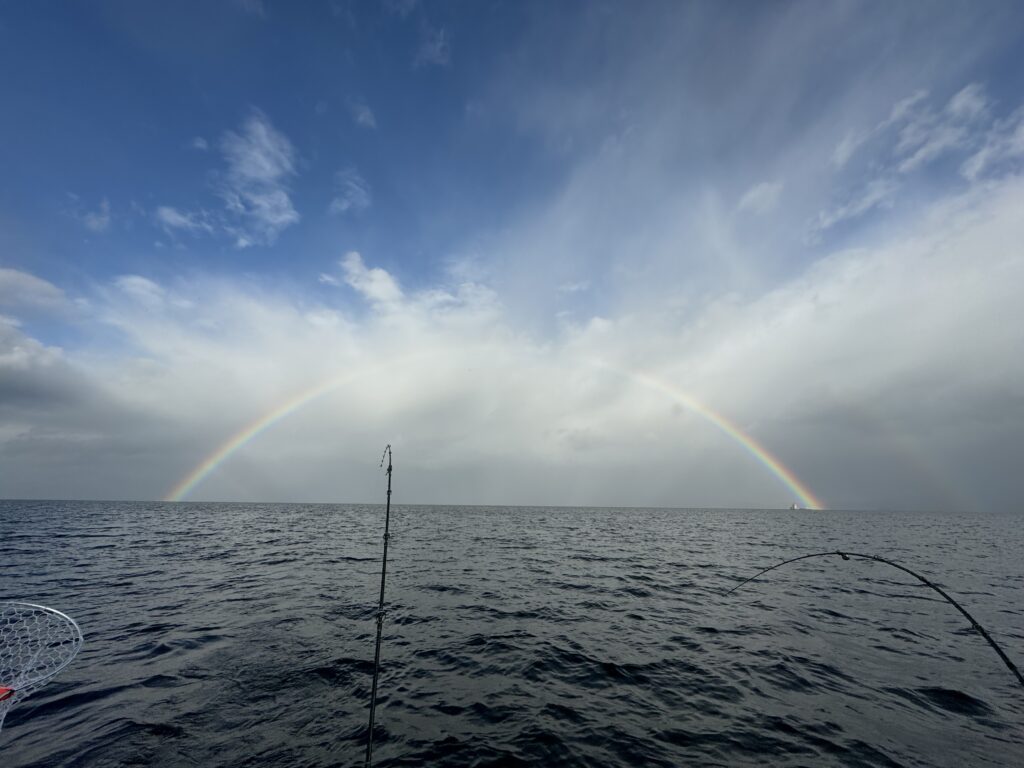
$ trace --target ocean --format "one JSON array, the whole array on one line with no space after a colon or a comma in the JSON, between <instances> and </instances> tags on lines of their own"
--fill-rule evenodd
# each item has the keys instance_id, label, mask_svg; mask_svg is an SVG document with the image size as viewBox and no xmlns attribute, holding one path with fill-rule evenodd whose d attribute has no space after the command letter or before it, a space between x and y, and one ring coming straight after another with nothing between
<instances>
[{"instance_id":1,"label":"ocean","mask_svg":"<svg viewBox=\"0 0 1024 768\"><path fill-rule=\"evenodd\" d=\"M824 557L791 564L725 597L736 582L784 558L838 548L888 557L932 579L968 608L1017 664L1024 666L1024 519L1018 515L827 511L393 506L374 764L380 766L1024 766L1024 690L964 618L932 591L882 563ZM11 710L0 734L3 766L358 766L364 756L383 525L382 505L336 505L0 501L0 599L48 604L76 618L86 638L82 653L53 682Z\"/></svg>"}]
</instances>

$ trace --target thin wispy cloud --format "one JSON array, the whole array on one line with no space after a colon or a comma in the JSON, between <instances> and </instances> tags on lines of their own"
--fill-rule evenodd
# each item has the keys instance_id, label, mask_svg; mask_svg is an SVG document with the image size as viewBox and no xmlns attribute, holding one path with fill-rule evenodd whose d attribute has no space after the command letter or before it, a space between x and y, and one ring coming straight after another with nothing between
<instances>
[{"instance_id":1,"label":"thin wispy cloud","mask_svg":"<svg viewBox=\"0 0 1024 768\"><path fill-rule=\"evenodd\" d=\"M192 212L181 211L171 206L158 206L154 213L154 218L167 233L171 234L178 232L203 232L210 233L214 232L214 226L211 222L211 217L206 211Z\"/></svg>"},{"instance_id":2,"label":"thin wispy cloud","mask_svg":"<svg viewBox=\"0 0 1024 768\"><path fill-rule=\"evenodd\" d=\"M374 114L370 107L364 103L354 101L349 104L350 113L354 122L363 127L373 129L377 127L376 119Z\"/></svg>"},{"instance_id":3,"label":"thin wispy cloud","mask_svg":"<svg viewBox=\"0 0 1024 768\"><path fill-rule=\"evenodd\" d=\"M914 170L952 150L969 148L977 141L979 124L987 115L988 102L981 85L972 83L954 95L943 110L934 111L924 106L912 112L900 130L896 150L899 159L898 172L905 173Z\"/></svg>"},{"instance_id":4,"label":"thin wispy cloud","mask_svg":"<svg viewBox=\"0 0 1024 768\"><path fill-rule=\"evenodd\" d=\"M912 94L897 101L892 107L887 117L869 130L858 132L848 132L838 144L832 154L832 163L841 169L859 149L874 138L893 126L904 122L916 111L918 107L929 95L926 90L918 90Z\"/></svg>"},{"instance_id":5,"label":"thin wispy cloud","mask_svg":"<svg viewBox=\"0 0 1024 768\"><path fill-rule=\"evenodd\" d=\"M737 211L761 214L767 214L778 206L783 187L782 182L762 182L750 188L741 198L737 206Z\"/></svg>"},{"instance_id":6,"label":"thin wispy cloud","mask_svg":"<svg viewBox=\"0 0 1024 768\"><path fill-rule=\"evenodd\" d=\"M266 7L263 0L231 0L235 6L246 13L262 18L266 18L267 14Z\"/></svg>"},{"instance_id":7,"label":"thin wispy cloud","mask_svg":"<svg viewBox=\"0 0 1024 768\"><path fill-rule=\"evenodd\" d=\"M847 190L847 199L820 212L811 226L812 238L841 222L859 218L871 211L892 207L910 175L946 157L959 155L962 175L973 181L998 158L1009 159L1017 154L1014 136L1020 120L1014 116L1002 119L994 117L990 100L981 84L971 83L954 93L943 106L937 107L928 92L922 90L898 101L885 119L863 134L847 134L833 151L832 161L841 171L857 153L864 154L862 171L874 177L861 186Z\"/></svg>"},{"instance_id":8,"label":"thin wispy cloud","mask_svg":"<svg viewBox=\"0 0 1024 768\"><path fill-rule=\"evenodd\" d=\"M403 19L409 16L419 5L419 0L384 0L383 6L388 13Z\"/></svg>"},{"instance_id":9,"label":"thin wispy cloud","mask_svg":"<svg viewBox=\"0 0 1024 768\"><path fill-rule=\"evenodd\" d=\"M866 140L867 136L848 132L836 146L832 153L831 158L832 164L838 168L842 168L849 160L861 145Z\"/></svg>"},{"instance_id":10,"label":"thin wispy cloud","mask_svg":"<svg viewBox=\"0 0 1024 768\"><path fill-rule=\"evenodd\" d=\"M969 180L973 181L988 173L1018 170L1024 155L1024 108L1016 110L1006 118L996 121L984 136L977 151L965 160L961 168L961 173Z\"/></svg>"},{"instance_id":11,"label":"thin wispy cloud","mask_svg":"<svg viewBox=\"0 0 1024 768\"><path fill-rule=\"evenodd\" d=\"M427 66L445 66L449 65L451 58L450 34L445 26L434 27L425 22L421 27L419 44L414 57L413 64L415 68Z\"/></svg>"},{"instance_id":12,"label":"thin wispy cloud","mask_svg":"<svg viewBox=\"0 0 1024 768\"><path fill-rule=\"evenodd\" d=\"M356 169L350 168L337 172L335 179L337 193L328 206L329 213L333 215L340 215L364 211L372 205L372 198L369 185Z\"/></svg>"},{"instance_id":13,"label":"thin wispy cloud","mask_svg":"<svg viewBox=\"0 0 1024 768\"><path fill-rule=\"evenodd\" d=\"M558 289L560 293L569 294L577 293L589 290L590 286L590 282L587 280L578 281L565 283L559 286Z\"/></svg>"},{"instance_id":14,"label":"thin wispy cloud","mask_svg":"<svg viewBox=\"0 0 1024 768\"><path fill-rule=\"evenodd\" d=\"M97 210L84 213L82 217L82 221L87 228L95 233L104 232L109 228L111 220L110 207L108 200L104 198L101 202Z\"/></svg>"},{"instance_id":15,"label":"thin wispy cloud","mask_svg":"<svg viewBox=\"0 0 1024 768\"><path fill-rule=\"evenodd\" d=\"M968 148L978 141L979 135L991 121L990 104L982 84L972 83L955 93L941 109L935 107L927 91L921 90L898 101L885 119L866 132L847 134L835 148L832 158L835 165L840 168L846 165L858 150L873 144L882 144L888 148L893 168L900 173L907 173L923 166L949 151Z\"/></svg>"},{"instance_id":16,"label":"thin wispy cloud","mask_svg":"<svg viewBox=\"0 0 1024 768\"><path fill-rule=\"evenodd\" d=\"M108 199L104 197L100 201L97 207L93 209L89 209L83 206L81 199L78 195L71 193L67 196L72 200L73 207L70 213L76 219L89 231L97 234L106 232L110 228L111 222L111 207Z\"/></svg>"},{"instance_id":17,"label":"thin wispy cloud","mask_svg":"<svg viewBox=\"0 0 1024 768\"><path fill-rule=\"evenodd\" d=\"M819 233L847 220L856 219L875 209L891 207L899 186L895 180L887 178L873 180L865 187L857 192L852 198L837 206L820 212L812 228L812 232Z\"/></svg>"}]
</instances>

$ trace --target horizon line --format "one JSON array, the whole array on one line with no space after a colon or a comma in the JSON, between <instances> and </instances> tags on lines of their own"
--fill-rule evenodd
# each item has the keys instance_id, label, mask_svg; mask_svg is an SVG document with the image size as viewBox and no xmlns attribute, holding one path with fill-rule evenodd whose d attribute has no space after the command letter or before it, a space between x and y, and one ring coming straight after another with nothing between
<instances>
[{"instance_id":1,"label":"horizon line","mask_svg":"<svg viewBox=\"0 0 1024 768\"><path fill-rule=\"evenodd\" d=\"M392 502L392 507L487 508L568 509L638 510L723 511L761 511L854 512L936 513L940 514L969 513L999 514L995 511L978 509L966 509L855 507L830 507L822 509L799 507L795 510L785 507L747 507L702 505L692 506L628 505L479 503ZM318 506L386 506L384 501L363 502L359 501L264 501L242 500L171 500L155 498L149 499L54 498L18 498L0 497L0 503L19 502L75 502L129 504L200 505L204 504L233 505L251 504L255 505Z\"/></svg>"}]
</instances>

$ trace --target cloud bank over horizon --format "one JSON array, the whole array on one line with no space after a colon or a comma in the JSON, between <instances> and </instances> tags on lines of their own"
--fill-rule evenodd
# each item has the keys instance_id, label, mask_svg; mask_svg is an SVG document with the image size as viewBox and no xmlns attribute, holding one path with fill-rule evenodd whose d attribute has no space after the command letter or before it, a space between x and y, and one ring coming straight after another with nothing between
<instances>
[{"instance_id":1,"label":"cloud bank over horizon","mask_svg":"<svg viewBox=\"0 0 1024 768\"><path fill-rule=\"evenodd\" d=\"M374 75L355 41L339 59L345 85L315 80L299 95L272 84L238 90L227 75L209 87L233 94L232 107L175 111L172 138L133 137L124 165L101 152L46 196L17 164L1 208L0 266L0 497L163 499L183 486L195 500L376 501L379 450L393 443L402 502L631 506L780 507L796 501L794 487L743 443L752 440L831 508L1020 510L1024 501L1017 465L1024 441L1024 252L1024 103L1001 67L1020 45L1005 22L1013 5L984 16L960 4L940 19L902 8L883 22L858 3L824 7L798 3L752 8L744 20L700 5L501 6L510 35L495 59L480 53L494 20L440 4L374 16L389 55ZM247 15L235 57L255 55L269 26L311 24L269 3L266 15ZM152 44L147 18L109 19L111 31L162 64L178 53ZM208 68L218 55L198 42L183 67ZM372 19L336 19L338 36ZM939 55L956 38L957 56Z\"/></svg>"}]
</instances>

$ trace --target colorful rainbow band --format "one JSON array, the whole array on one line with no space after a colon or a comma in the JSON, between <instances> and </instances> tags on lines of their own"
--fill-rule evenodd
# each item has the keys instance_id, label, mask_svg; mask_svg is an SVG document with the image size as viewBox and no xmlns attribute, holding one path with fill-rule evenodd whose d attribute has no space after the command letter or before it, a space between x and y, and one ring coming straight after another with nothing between
<instances>
[{"instance_id":1,"label":"colorful rainbow band","mask_svg":"<svg viewBox=\"0 0 1024 768\"><path fill-rule=\"evenodd\" d=\"M179 481L165 497L165 501L180 501L205 479L241 447L283 419L299 410L304 406L345 384L361 376L380 371L386 365L379 365L359 369L336 376L296 395L287 400L237 432L207 456L201 462Z\"/></svg>"},{"instance_id":2,"label":"colorful rainbow band","mask_svg":"<svg viewBox=\"0 0 1024 768\"><path fill-rule=\"evenodd\" d=\"M613 371L654 390L662 392L689 410L701 416L737 442L760 463L774 475L796 496L802 506L809 509L825 509L826 505L787 467L754 438L725 416L713 410L685 392L660 379L646 373L629 371L613 367L603 362L594 364L609 370Z\"/></svg>"},{"instance_id":3,"label":"colorful rainbow band","mask_svg":"<svg viewBox=\"0 0 1024 768\"><path fill-rule=\"evenodd\" d=\"M762 445L734 423L688 394L666 382L647 373L620 369L601 361L586 361L596 367L619 374L635 382L666 395L676 402L705 419L738 443L792 492L804 507L812 509L824 509L825 505L796 475ZM180 501L240 448L275 424L318 398L359 377L391 365L404 363L423 355L417 354L386 364L361 368L332 378L298 394L276 407L230 437L178 482L166 497L166 501Z\"/></svg>"}]
</instances>

